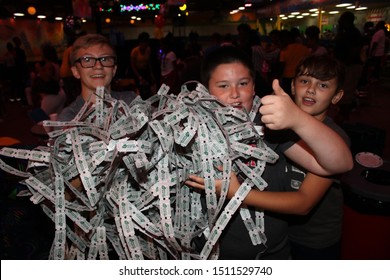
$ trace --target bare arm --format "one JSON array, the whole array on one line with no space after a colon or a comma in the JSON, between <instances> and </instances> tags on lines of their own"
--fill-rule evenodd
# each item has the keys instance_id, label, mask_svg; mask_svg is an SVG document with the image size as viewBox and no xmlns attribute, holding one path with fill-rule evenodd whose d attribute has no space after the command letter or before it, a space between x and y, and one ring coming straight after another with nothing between
<instances>
[{"instance_id":1,"label":"bare arm","mask_svg":"<svg viewBox=\"0 0 390 280\"><path fill-rule=\"evenodd\" d=\"M352 156L348 146L340 136L332 129L299 108L293 101L282 89L279 85L278 81L274 79L273 88L276 95L269 95L262 98L262 105L259 111L262 115L261 121L269 128L274 130L285 129L291 129L302 139L286 151L286 156L309 171L322 176L326 176L345 172L353 168L353 163Z\"/></svg>"},{"instance_id":2,"label":"bare arm","mask_svg":"<svg viewBox=\"0 0 390 280\"><path fill-rule=\"evenodd\" d=\"M311 173L308 173L298 191L280 192L261 191L253 189L250 191L244 200L243 203L249 206L253 206L274 212L288 214L305 215L309 213L314 206L315 206L332 184L332 179L318 176ZM204 190L204 179L195 175L191 175L189 180L185 181L187 185L198 189ZM230 199L233 197L240 185L235 174L231 173L230 184L227 198ZM222 180L215 180L217 194L219 194L222 186Z\"/></svg>"}]
</instances>

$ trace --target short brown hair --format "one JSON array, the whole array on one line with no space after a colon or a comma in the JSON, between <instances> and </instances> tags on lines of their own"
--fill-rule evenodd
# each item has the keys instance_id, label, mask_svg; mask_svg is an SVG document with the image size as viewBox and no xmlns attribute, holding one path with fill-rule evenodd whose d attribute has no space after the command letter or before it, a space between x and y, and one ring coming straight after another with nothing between
<instances>
[{"instance_id":1,"label":"short brown hair","mask_svg":"<svg viewBox=\"0 0 390 280\"><path fill-rule=\"evenodd\" d=\"M331 79L336 78L337 82L337 87L336 92L342 88L345 78L346 72L344 64L332 57L328 55L312 55L302 59L296 69L295 77L304 76L302 75L313 77L317 79L322 81L326 81Z\"/></svg>"},{"instance_id":2,"label":"short brown hair","mask_svg":"<svg viewBox=\"0 0 390 280\"><path fill-rule=\"evenodd\" d=\"M88 34L80 37L73 43L72 48L70 55L70 59L71 65L74 65L76 60L78 59L77 54L80 49L86 49L92 46L98 45L103 46L107 46L111 48L113 52L114 56L116 56L115 51L113 47L105 36L98 34Z\"/></svg>"}]
</instances>

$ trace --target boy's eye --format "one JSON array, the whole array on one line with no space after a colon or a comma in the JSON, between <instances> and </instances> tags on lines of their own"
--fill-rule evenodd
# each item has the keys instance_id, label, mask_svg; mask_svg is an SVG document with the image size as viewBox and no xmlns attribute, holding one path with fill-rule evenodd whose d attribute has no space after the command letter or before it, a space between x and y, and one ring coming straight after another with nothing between
<instances>
[{"instance_id":1,"label":"boy's eye","mask_svg":"<svg viewBox=\"0 0 390 280\"><path fill-rule=\"evenodd\" d=\"M229 86L226 84L219 84L218 87L221 88L226 88Z\"/></svg>"},{"instance_id":2,"label":"boy's eye","mask_svg":"<svg viewBox=\"0 0 390 280\"><path fill-rule=\"evenodd\" d=\"M321 86L319 87L324 88L328 88L328 85L323 83L319 85Z\"/></svg>"}]
</instances>

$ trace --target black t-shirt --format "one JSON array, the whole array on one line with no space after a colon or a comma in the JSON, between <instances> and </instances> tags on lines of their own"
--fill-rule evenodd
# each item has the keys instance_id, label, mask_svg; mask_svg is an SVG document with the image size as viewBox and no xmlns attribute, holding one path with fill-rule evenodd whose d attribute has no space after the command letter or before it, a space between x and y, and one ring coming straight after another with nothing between
<instances>
[{"instance_id":1,"label":"black t-shirt","mask_svg":"<svg viewBox=\"0 0 390 280\"><path fill-rule=\"evenodd\" d=\"M266 211L264 212L265 234L267 238L266 243L255 246L253 245L243 221L238 210L222 234L220 240L220 254L219 259L269 259L288 258L285 254L279 255L279 251L283 250L287 245L287 231L288 225L283 215ZM265 141L267 145L279 154L279 160L274 164L267 163L262 178L266 181L268 185L264 191L282 191L287 182L285 176L280 176L284 171L285 161L284 152L291 144L285 143L281 144ZM250 209L251 215L254 220L255 217L255 209ZM277 134L281 137L284 134Z\"/></svg>"},{"instance_id":2,"label":"black t-shirt","mask_svg":"<svg viewBox=\"0 0 390 280\"><path fill-rule=\"evenodd\" d=\"M283 215L265 211L264 214L265 233L267 240L265 244L253 245L245 225L238 210L233 216L223 231L219 240L220 250L219 259L287 259L289 255L289 251L287 239L287 233L288 225ZM284 187L287 183L287 177L283 176L286 160L283 154L287 149L293 145L295 140L288 131L268 131L267 129L265 133L266 137L265 142L267 146L274 150L279 155L279 159L273 164L267 163L262 178L266 181L268 185L264 191L283 191ZM195 243L200 250L203 246L204 240L196 240ZM255 209L250 208L251 218L255 220Z\"/></svg>"}]
</instances>

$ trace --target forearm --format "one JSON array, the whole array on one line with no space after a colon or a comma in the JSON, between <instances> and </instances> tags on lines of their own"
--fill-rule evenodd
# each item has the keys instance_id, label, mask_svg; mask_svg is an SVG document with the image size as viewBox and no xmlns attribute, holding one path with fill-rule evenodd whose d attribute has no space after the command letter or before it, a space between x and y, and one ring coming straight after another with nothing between
<instances>
[{"instance_id":1,"label":"forearm","mask_svg":"<svg viewBox=\"0 0 390 280\"><path fill-rule=\"evenodd\" d=\"M288 214L294 214L303 215L308 213L313 205L313 204L308 197L307 199L304 193L292 191L290 192L281 192L261 191L253 188L244 199L243 204L274 212ZM204 179L198 176L192 175L186 183L188 186L203 190L204 190ZM230 201L235 194L240 186L240 182L231 179L227 196ZM216 180L216 187L217 195L220 195L221 182L220 180Z\"/></svg>"},{"instance_id":2,"label":"forearm","mask_svg":"<svg viewBox=\"0 0 390 280\"><path fill-rule=\"evenodd\" d=\"M304 153L313 154L315 158L308 156L303 156L299 157L302 161L297 163L314 173L325 176L349 171L353 166L353 162L351 152L348 146L340 135L335 131L323 123L302 111L302 116L299 117L301 124L293 128L302 141L298 142L298 144L301 148L301 152Z\"/></svg>"},{"instance_id":3,"label":"forearm","mask_svg":"<svg viewBox=\"0 0 390 280\"><path fill-rule=\"evenodd\" d=\"M309 213L311 209L315 206L332 184L332 180L328 178L317 176L308 172L298 191L273 192L271 191L260 191L256 189L252 189L244 199L243 204L278 213L288 214L305 215ZM195 175L191 175L186 183L188 186L203 190L204 190L204 178ZM240 184L235 175L231 177L227 198L227 199L231 199L235 194L239 188ZM216 180L216 187L217 195L219 195L221 190L222 182L221 180Z\"/></svg>"},{"instance_id":4,"label":"forearm","mask_svg":"<svg viewBox=\"0 0 390 280\"><path fill-rule=\"evenodd\" d=\"M329 178L317 176L308 172L299 189L296 191L277 192L252 190L242 202L248 205L262 208L266 210L279 213L301 215L307 215L320 200L331 186L333 182L333 180Z\"/></svg>"},{"instance_id":5,"label":"forearm","mask_svg":"<svg viewBox=\"0 0 390 280\"><path fill-rule=\"evenodd\" d=\"M287 214L305 215L309 212L311 208L302 197L299 193L295 192L272 192L255 190L251 190L244 200L243 199L243 204L250 206L257 207L269 211L278 213Z\"/></svg>"}]
</instances>

